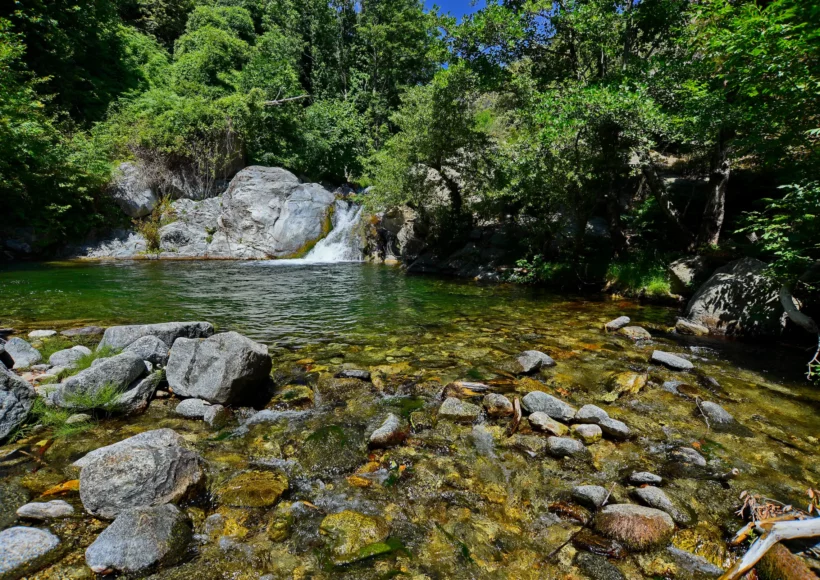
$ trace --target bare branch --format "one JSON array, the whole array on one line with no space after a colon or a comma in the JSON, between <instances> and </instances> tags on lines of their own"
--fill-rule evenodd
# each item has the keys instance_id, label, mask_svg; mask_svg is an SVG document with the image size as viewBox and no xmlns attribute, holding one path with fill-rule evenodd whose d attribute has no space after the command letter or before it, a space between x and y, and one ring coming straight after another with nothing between
<instances>
[{"instance_id":1,"label":"bare branch","mask_svg":"<svg viewBox=\"0 0 820 580\"><path fill-rule=\"evenodd\" d=\"M263 102L263 105L268 106L277 106L289 102L307 98L310 98L310 95L303 95L281 99L266 101Z\"/></svg>"}]
</instances>

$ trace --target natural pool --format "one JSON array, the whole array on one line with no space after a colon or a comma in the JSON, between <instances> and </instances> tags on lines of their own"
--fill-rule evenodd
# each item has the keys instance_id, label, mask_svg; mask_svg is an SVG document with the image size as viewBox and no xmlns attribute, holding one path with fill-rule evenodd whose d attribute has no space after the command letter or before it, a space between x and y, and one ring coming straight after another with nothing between
<instances>
[{"instance_id":1,"label":"natural pool","mask_svg":"<svg viewBox=\"0 0 820 580\"><path fill-rule=\"evenodd\" d=\"M603 550L587 532L560 547L582 528L577 518L589 517L569 497L574 485L596 484L612 490L613 501L631 502L636 489L626 481L632 471L650 471L664 476L663 489L685 515L670 543L725 568L735 557L724 541L743 523L733 513L742 489L803 506L807 487L818 487L817 423L820 395L802 380L803 353L772 346L686 338L668 332L676 317L673 309L606 300L551 295L520 287L488 286L404 275L396 269L362 264L311 265L228 262L147 262L59 263L0 270L0 324L21 330L182 320L209 320L221 330L235 330L270 345L277 393L270 421L237 429L247 411L237 410L235 422L221 432L174 415L175 399L156 399L140 417L101 420L95 428L73 438L51 441L46 432L14 444L42 460L0 462L0 527L11 525L17 505L70 478L69 463L90 450L149 429L172 427L207 459L209 495L186 506L202 542L190 548L184 564L157 572L160 578L256 578L262 576L312 578L608 578L613 569L599 569L581 555ZM627 441L602 440L589 446L586 459L553 459L544 454L544 435L535 433L524 420L515 436L505 436L509 420L482 416L472 425L437 418L445 385L460 379L488 384L490 390L514 398L536 390L550 393L577 407L595 403L628 425L635 436ZM328 534L318 531L325 516L347 509L385 519L390 529L385 554L344 566L333 566ZM272 470L287 476L289 486L278 506L244 507L219 502L221 486L240 473ZM65 542L65 555L36 578L90 577L82 552L105 525L90 516L60 521L51 527ZM612 554L608 562L627 578L701 577L665 550ZM386 450L367 449L367 437L390 411L400 416L411 429L405 444ZM733 415L744 429L718 433L698 415L698 401L716 401ZM638 342L602 331L603 323L624 313L652 333L652 340ZM514 371L515 355L532 348L551 355L558 364L528 377ZM694 373L680 374L648 363L654 348L682 354L696 364ZM680 446L697 448L709 463L696 469L675 459ZM373 383L333 377L342 367L372 371ZM295 386L309 388L313 402L282 396ZM450 388L447 393L481 405L482 394ZM218 530L204 523L213 514L222 515ZM82 510L76 492L62 496ZM740 473L728 482L724 476L735 467ZM0 458L15 446L0 447Z\"/></svg>"}]
</instances>

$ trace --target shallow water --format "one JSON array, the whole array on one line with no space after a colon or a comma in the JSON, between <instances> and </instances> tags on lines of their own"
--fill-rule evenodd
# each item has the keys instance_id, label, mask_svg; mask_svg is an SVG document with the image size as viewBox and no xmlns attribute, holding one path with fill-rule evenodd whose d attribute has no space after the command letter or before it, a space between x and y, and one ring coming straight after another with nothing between
<instances>
[{"instance_id":1,"label":"shallow water","mask_svg":"<svg viewBox=\"0 0 820 580\"><path fill-rule=\"evenodd\" d=\"M244 469L269 469L287 473L292 517L287 537L272 536L269 529L278 516L273 509L227 507L206 498L188 508L200 532L204 516L220 512L228 522L222 533L236 542L222 550L214 537L192 550L186 564L159 572L157 577L254 578L266 572L278 577L390 578L399 574L435 578L582 578L574 559L578 549L570 543L548 561L546 557L581 527L549 508L575 485L596 484L611 488L617 501L629 501L633 490L624 480L634 470L664 474L666 494L696 516L699 523L678 530L671 542L725 568L735 558L724 542L742 523L733 513L742 489L802 506L807 487L818 487L817 422L820 394L801 379L803 353L772 346L680 337L667 331L675 323L675 309L624 302L552 295L522 287L489 286L404 275L396 269L362 264L269 266L263 263L217 262L122 262L38 265L0 271L0 326L59 329L81 325L198 319L212 321L222 330L236 330L270 345L278 395L290 385L310 386L315 402L295 407L285 399L242 428L238 419L223 432L210 432L203 423L174 417L175 399L155 400L146 414L135 418L104 420L83 436L49 443L45 468L29 461L0 468L0 492L17 504L68 478L66 464L92 449L149 429L170 426L185 436L208 460L210 490ZM637 437L627 442L602 441L589 446L589 460L550 459L540 449L544 437L525 426L511 439L503 434L509 420L481 417L476 425L459 425L435 417L444 385L459 379L482 382L512 398L539 389L579 406L594 402L629 425ZM346 567L333 567L327 560L327 538L317 532L323 516L346 508L386 518L402 549ZM83 518L56 526L59 536L72 539L72 552L38 577L85 576L81 553L101 527ZM691 577L655 552L612 561L628 578ZM367 450L366 439L390 411L413 426L407 443L388 451ZM717 433L700 418L694 397L719 403L736 418L742 429ZM603 333L602 324L622 313L652 332L653 340L637 344L622 336ZM510 363L525 349L543 350L558 363L528 378L515 373ZM677 374L648 363L654 348L681 354L695 363L696 373ZM685 471L668 455L676 446L696 446L709 461L707 470ZM649 382L639 392L613 396L612 377L618 373L646 374ZM332 378L343 367L371 369L374 383ZM672 379L687 383L686 397L668 392L661 386ZM734 467L741 472L730 484L718 479ZM35 448L48 434L39 434L24 444ZM461 395L480 405L481 396ZM80 507L76 494L64 498Z\"/></svg>"}]
</instances>

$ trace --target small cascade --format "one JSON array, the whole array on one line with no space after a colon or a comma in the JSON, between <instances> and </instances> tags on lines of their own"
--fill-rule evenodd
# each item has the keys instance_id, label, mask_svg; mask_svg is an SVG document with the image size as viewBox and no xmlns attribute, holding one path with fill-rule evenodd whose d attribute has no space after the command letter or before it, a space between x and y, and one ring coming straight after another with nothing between
<instances>
[{"instance_id":1,"label":"small cascade","mask_svg":"<svg viewBox=\"0 0 820 580\"><path fill-rule=\"evenodd\" d=\"M333 229L324 239L320 240L304 258L304 262L324 263L345 262L363 262L363 255L360 240L356 228L359 223L362 212L362 207L353 203L340 200L336 200L334 208L333 220Z\"/></svg>"}]
</instances>

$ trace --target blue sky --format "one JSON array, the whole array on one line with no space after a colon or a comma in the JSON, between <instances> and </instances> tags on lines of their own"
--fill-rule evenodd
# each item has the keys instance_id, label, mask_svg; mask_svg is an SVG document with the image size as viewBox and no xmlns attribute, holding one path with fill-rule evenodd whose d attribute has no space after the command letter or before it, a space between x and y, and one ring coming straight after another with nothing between
<instances>
[{"instance_id":1,"label":"blue sky","mask_svg":"<svg viewBox=\"0 0 820 580\"><path fill-rule=\"evenodd\" d=\"M448 12L454 16L458 17L475 12L484 6L484 0L478 0L473 7L473 0L425 0L425 6L429 8L434 4L438 5L442 12Z\"/></svg>"}]
</instances>

